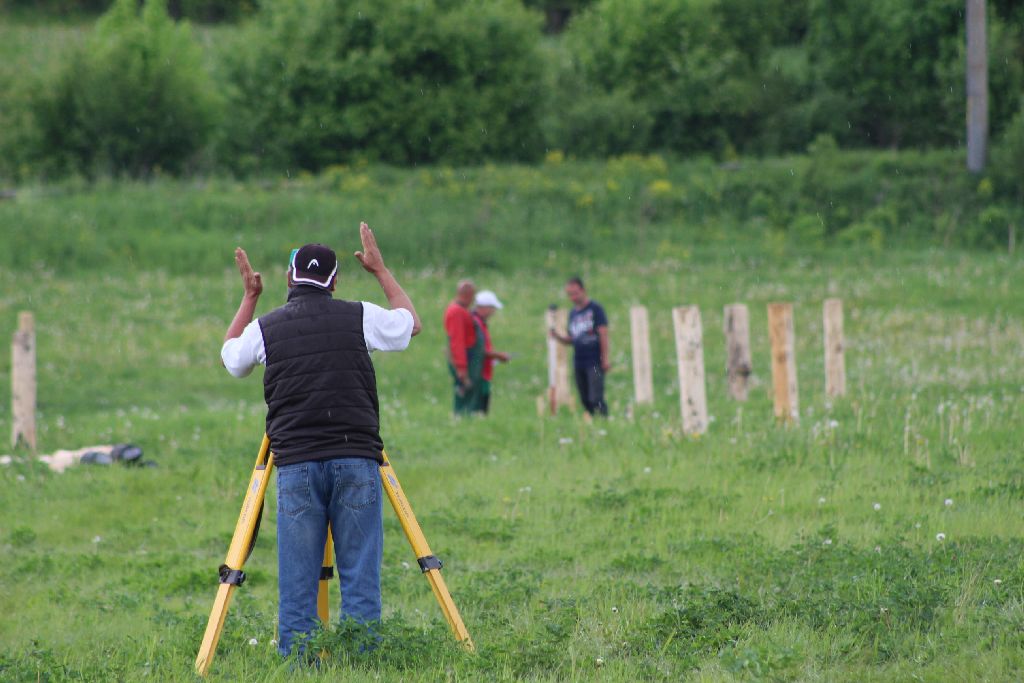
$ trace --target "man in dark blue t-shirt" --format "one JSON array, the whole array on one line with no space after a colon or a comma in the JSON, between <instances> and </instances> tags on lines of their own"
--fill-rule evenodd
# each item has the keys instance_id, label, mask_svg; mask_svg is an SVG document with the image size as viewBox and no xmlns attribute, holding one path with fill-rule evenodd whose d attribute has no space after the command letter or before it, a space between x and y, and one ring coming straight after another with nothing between
<instances>
[{"instance_id":1,"label":"man in dark blue t-shirt","mask_svg":"<svg viewBox=\"0 0 1024 683\"><path fill-rule=\"evenodd\" d=\"M597 302L590 300L580 277L573 277L567 281L565 291L575 307L569 312L568 325L568 336L564 336L551 329L551 336L566 345L572 344L574 348L576 382L582 403L588 415L600 414L607 417L608 410L604 398L604 374L610 368L609 357L608 320L604 310Z\"/></svg>"}]
</instances>

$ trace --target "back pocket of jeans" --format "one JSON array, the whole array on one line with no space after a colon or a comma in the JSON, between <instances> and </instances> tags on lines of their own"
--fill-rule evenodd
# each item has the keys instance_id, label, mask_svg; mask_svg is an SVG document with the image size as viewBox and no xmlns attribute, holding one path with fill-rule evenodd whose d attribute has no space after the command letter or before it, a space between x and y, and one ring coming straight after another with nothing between
<instances>
[{"instance_id":1,"label":"back pocket of jeans","mask_svg":"<svg viewBox=\"0 0 1024 683\"><path fill-rule=\"evenodd\" d=\"M280 514L291 516L299 515L310 507L310 492L307 462L278 468L278 506Z\"/></svg>"},{"instance_id":2,"label":"back pocket of jeans","mask_svg":"<svg viewBox=\"0 0 1024 683\"><path fill-rule=\"evenodd\" d=\"M359 463L341 462L333 462L336 492L337 498L345 508L360 509L376 503L378 499L379 479L378 467L375 462L367 460Z\"/></svg>"}]
</instances>

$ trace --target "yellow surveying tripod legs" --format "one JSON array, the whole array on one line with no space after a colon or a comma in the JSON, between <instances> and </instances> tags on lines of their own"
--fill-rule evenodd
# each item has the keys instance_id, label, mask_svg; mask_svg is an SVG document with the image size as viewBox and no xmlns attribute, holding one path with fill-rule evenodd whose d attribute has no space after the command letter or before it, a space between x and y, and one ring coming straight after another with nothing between
<instances>
[{"instance_id":1,"label":"yellow surveying tripod legs","mask_svg":"<svg viewBox=\"0 0 1024 683\"><path fill-rule=\"evenodd\" d=\"M252 548L268 483L273 467L273 455L269 450L269 438L264 435L225 562L220 569L220 585L195 664L196 672L202 676L207 673L223 629L227 611L234 588L242 584L246 578L242 568ZM474 650L473 643L440 573L442 563L431 551L385 452L384 462L379 469L384 489L397 515L422 571L426 576L439 605L457 640L470 651ZM321 623L329 624L329 579L333 577L334 548L329 528L326 542L318 592L317 611Z\"/></svg>"},{"instance_id":2,"label":"yellow surveying tripod legs","mask_svg":"<svg viewBox=\"0 0 1024 683\"><path fill-rule=\"evenodd\" d=\"M474 651L474 645L448 590L440 571L442 564L438 558L432 554L430 549L408 501L386 454L383 453L384 462L380 467L383 486L408 539L422 571L428 580L444 615L457 641L463 644L467 650Z\"/></svg>"},{"instance_id":3,"label":"yellow surveying tripod legs","mask_svg":"<svg viewBox=\"0 0 1024 683\"><path fill-rule=\"evenodd\" d=\"M211 662L221 634L233 590L244 582L245 576L242 568L251 550L253 538L259 521L267 486L273 466L273 454L269 452L269 438L264 435L224 565L220 569L220 584L216 598L195 664L196 672L205 676Z\"/></svg>"}]
</instances>

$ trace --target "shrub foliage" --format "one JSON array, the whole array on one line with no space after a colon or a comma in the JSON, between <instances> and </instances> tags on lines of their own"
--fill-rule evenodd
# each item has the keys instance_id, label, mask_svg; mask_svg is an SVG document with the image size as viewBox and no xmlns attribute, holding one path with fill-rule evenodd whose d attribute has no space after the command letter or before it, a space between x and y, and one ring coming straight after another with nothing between
<instances>
[{"instance_id":1,"label":"shrub foliage","mask_svg":"<svg viewBox=\"0 0 1024 683\"><path fill-rule=\"evenodd\" d=\"M112 0L48 0L35 11L80 13L111 6L81 45L48 51L56 68L35 73L18 65L38 61L14 45L0 68L0 178L24 179L40 175L181 173L198 167L249 174L309 171L368 162L459 165L572 157L605 158L638 153L734 161L736 156L812 152L811 193L832 192L823 211L810 212L792 223L813 242L842 233L845 241L891 234L903 218L882 211L863 215L837 200L851 182L836 171L833 149L963 149L965 108L965 10L961 0L939 0L923 5L902 0L463 0L297 0L290 2L170 0ZM1024 79L1024 8L1009 0L991 0L988 13L991 155L988 177L957 179L971 193L963 201L997 204L982 223L993 227L971 243L985 244L1009 222L1011 233L1024 204L1020 180ZM192 16L219 22L252 14L251 22L232 28L203 28L205 53L186 26L167 17ZM778 215L786 197L762 190L752 205ZM562 35L543 37L544 11L558 23L570 18ZM927 231L954 234L955 213ZM25 11L22 0L0 0L0 6ZM584 205L601 205L597 195L579 198Z\"/></svg>"},{"instance_id":2,"label":"shrub foliage","mask_svg":"<svg viewBox=\"0 0 1024 683\"><path fill-rule=\"evenodd\" d=\"M218 114L212 83L203 66L202 53L191 37L188 24L175 24L167 14L163 0L147 0L140 12L134 0L120 0L100 19L84 46L70 55L33 99L32 107L39 134L40 152L48 169L58 172L80 172L88 175L125 173L141 177L159 170L182 171L205 146L217 122Z\"/></svg>"},{"instance_id":3,"label":"shrub foliage","mask_svg":"<svg viewBox=\"0 0 1024 683\"><path fill-rule=\"evenodd\" d=\"M396 0L341 3L328 0L267 4L226 66L231 108L225 144L230 159L241 167L319 169L328 165L361 158L404 164L441 161L461 163L490 159L533 159L543 149L536 121L541 99L541 63L538 51L539 21L514 1L470 3L453 0Z\"/></svg>"}]
</instances>

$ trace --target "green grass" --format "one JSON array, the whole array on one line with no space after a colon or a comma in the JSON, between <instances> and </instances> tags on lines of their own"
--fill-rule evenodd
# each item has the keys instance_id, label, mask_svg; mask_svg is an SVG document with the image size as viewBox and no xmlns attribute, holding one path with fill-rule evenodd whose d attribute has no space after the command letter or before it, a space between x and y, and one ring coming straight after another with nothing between
<instances>
[{"instance_id":1,"label":"green grass","mask_svg":"<svg viewBox=\"0 0 1024 683\"><path fill-rule=\"evenodd\" d=\"M386 446L480 652L466 656L455 647L395 518L386 510L384 647L361 656L345 630L324 635L332 656L310 680L565 679L1012 680L1024 672L1024 615L1022 413L1024 323L1017 290L1024 268L1019 258L953 251L794 249L791 243L732 237L698 240L692 227L666 220L654 244L633 247L633 229L575 216L568 246L539 230L560 220L537 204L537 225L492 221L493 238L460 231L478 194L460 203L455 190L416 188L417 205L402 193L420 175L374 170L378 191L341 200L337 188L350 173L277 186L173 183L104 185L51 195L42 187L0 207L3 240L45 256L21 268L15 254L0 269L0 339L10 339L18 310L34 310L38 329L40 450L109 442L139 443L160 467L141 470L81 466L58 476L24 459L0 470L0 680L188 680L263 425L260 375L235 381L219 366L219 345L240 293L230 256L235 243L250 247L268 285L260 313L284 299L283 263L292 243L326 240L343 254L357 248L356 219L376 225L392 267L415 301L427 327L406 353L376 356ZM543 311L577 270L610 313L614 370L608 380L612 419L588 427L575 415L539 419L535 405L546 383ZM508 304L491 325L497 345L519 356L497 370L492 418L452 422L439 319L457 278L467 273ZM288 680L294 675L272 653L276 606L275 513L271 505L215 660L211 680ZM670 308L681 303L702 307L711 427L701 439L681 434ZM802 420L787 430L773 424L765 303L794 302ZM722 306L737 301L750 305L755 389L742 406L726 398ZM845 299L850 395L830 405L823 398L821 303L832 295ZM628 307L641 302L650 308L657 402L650 408L631 407ZM346 260L338 295L383 301L370 278ZM463 252L498 251L492 268L469 269ZM0 391L0 435L11 431L7 394ZM587 170L568 168L563 181L587 183ZM0 388L9 385L9 364L2 362Z\"/></svg>"}]
</instances>

